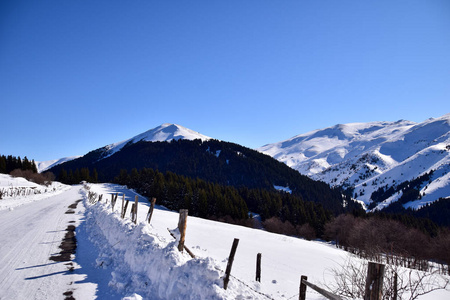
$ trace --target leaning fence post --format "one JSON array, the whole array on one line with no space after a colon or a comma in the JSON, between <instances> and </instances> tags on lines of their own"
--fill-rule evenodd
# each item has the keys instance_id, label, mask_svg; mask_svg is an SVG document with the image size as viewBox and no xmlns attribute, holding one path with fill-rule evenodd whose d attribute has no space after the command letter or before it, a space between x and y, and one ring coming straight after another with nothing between
<instances>
[{"instance_id":1,"label":"leaning fence post","mask_svg":"<svg viewBox=\"0 0 450 300\"><path fill-rule=\"evenodd\" d=\"M228 284L230 275L233 262L236 251L239 241L239 239L235 238L233 242L230 254L227 265L226 272L224 280L224 288L226 291Z\"/></svg>"},{"instance_id":2,"label":"leaning fence post","mask_svg":"<svg viewBox=\"0 0 450 300\"><path fill-rule=\"evenodd\" d=\"M138 197L136 194L135 198L134 213L134 220L133 220L135 224L137 224L137 220L138 204Z\"/></svg>"},{"instance_id":3,"label":"leaning fence post","mask_svg":"<svg viewBox=\"0 0 450 300\"><path fill-rule=\"evenodd\" d=\"M125 204L124 209L122 215L122 220L124 218L126 214L127 208L129 201L127 200Z\"/></svg>"},{"instance_id":4,"label":"leaning fence post","mask_svg":"<svg viewBox=\"0 0 450 300\"><path fill-rule=\"evenodd\" d=\"M149 225L152 217L152 216L156 200L157 199L153 197L151 203L151 207L150 205L149 211L147 215L148 215L148 221Z\"/></svg>"},{"instance_id":5,"label":"leaning fence post","mask_svg":"<svg viewBox=\"0 0 450 300\"><path fill-rule=\"evenodd\" d=\"M302 274L300 282L299 295L299 300L305 300L306 298L306 291L307 287L305 283L303 282L304 280L307 281L307 276L303 275Z\"/></svg>"},{"instance_id":6,"label":"leaning fence post","mask_svg":"<svg viewBox=\"0 0 450 300\"><path fill-rule=\"evenodd\" d=\"M179 220L178 227L180 235L180 238L178 246L178 250L181 252L183 252L185 239L185 235L186 231L187 223L188 210L186 209L180 209L179 216Z\"/></svg>"},{"instance_id":7,"label":"leaning fence post","mask_svg":"<svg viewBox=\"0 0 450 300\"><path fill-rule=\"evenodd\" d=\"M262 254L260 253L257 254L256 272L256 278L255 280L259 282L261 282L261 258Z\"/></svg>"},{"instance_id":8,"label":"leaning fence post","mask_svg":"<svg viewBox=\"0 0 450 300\"><path fill-rule=\"evenodd\" d=\"M366 281L365 292L364 300L382 300L383 277L384 277L385 265L371 262L369 261Z\"/></svg>"}]
</instances>

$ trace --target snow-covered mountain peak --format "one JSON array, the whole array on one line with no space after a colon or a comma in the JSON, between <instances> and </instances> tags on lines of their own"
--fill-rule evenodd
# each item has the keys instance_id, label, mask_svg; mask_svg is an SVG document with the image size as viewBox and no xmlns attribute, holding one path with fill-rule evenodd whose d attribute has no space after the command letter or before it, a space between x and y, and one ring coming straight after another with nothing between
<instances>
[{"instance_id":1,"label":"snow-covered mountain peak","mask_svg":"<svg viewBox=\"0 0 450 300\"><path fill-rule=\"evenodd\" d=\"M450 197L450 182L448 173L450 169L450 113L438 118L431 118L421 123L417 123L409 121L356 123L340 124L298 135L290 139L261 147L258 150L273 157L304 174L316 180L324 181L334 186L339 185L355 188L355 198L369 204L373 201L372 193L378 190L382 187L386 189L390 187L397 188L401 182L411 181L433 171L430 182L417 187L421 192L422 204L436 200L441 197ZM430 194L430 186L439 186ZM408 207L415 207L409 203Z\"/></svg>"},{"instance_id":2,"label":"snow-covered mountain peak","mask_svg":"<svg viewBox=\"0 0 450 300\"><path fill-rule=\"evenodd\" d=\"M98 149L103 152L102 159L112 155L122 149L126 145L136 143L141 141L156 142L160 142L184 139L191 140L199 139L203 141L208 140L212 138L177 124L165 123L157 127L149 130L126 140L108 145ZM81 157L77 156L73 157L62 158L58 160L54 160L42 162L38 162L38 169L40 173L55 166L60 164Z\"/></svg>"},{"instance_id":3,"label":"snow-covered mountain peak","mask_svg":"<svg viewBox=\"0 0 450 300\"><path fill-rule=\"evenodd\" d=\"M201 139L203 141L211 139L210 137L204 135L180 125L169 123L165 123L155 128L151 129L132 138L116 143L105 146L105 150L108 152L107 157L115 153L120 150L126 145L130 143L136 143L140 141L157 142L162 142L167 141L184 139L189 140Z\"/></svg>"}]
</instances>

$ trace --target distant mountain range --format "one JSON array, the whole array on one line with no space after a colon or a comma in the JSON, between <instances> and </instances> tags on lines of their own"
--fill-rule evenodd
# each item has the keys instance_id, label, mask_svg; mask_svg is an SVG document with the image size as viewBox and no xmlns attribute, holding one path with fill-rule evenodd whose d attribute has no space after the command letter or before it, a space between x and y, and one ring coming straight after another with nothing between
<instances>
[{"instance_id":1,"label":"distant mountain range","mask_svg":"<svg viewBox=\"0 0 450 300\"><path fill-rule=\"evenodd\" d=\"M351 197L365 205L367 209L373 210L399 206L417 209L442 198L450 198L450 113L439 118L431 119L418 123L402 120L395 122L377 122L341 124L299 135L287 140L263 146L257 150L270 156L314 180L322 181L333 187L343 187ZM187 166L185 162L176 157L169 158L161 153L169 151L160 149L159 157L148 153L161 146L139 145L143 142L160 142L201 140L203 142L211 141L211 146L203 145L211 155L222 159L222 163L214 166L214 172L223 177L229 176L228 181L240 185L233 173L238 171L229 167L230 157L226 159L224 153L241 153L248 148L229 143L218 146L220 142L199 133L176 124L164 124L153 129L121 142L111 144L93 151L82 157L77 157L71 164L67 158L47 163L48 169L55 171L65 168L86 167L99 167L113 174L127 161L126 168L147 166L164 170L178 171L187 176L199 176L194 172L200 172L197 167ZM290 187L286 175L272 178L270 184L279 189L291 190L293 182ZM179 167L175 167L175 162L190 170L185 172ZM181 157L187 156L172 149L174 155ZM46 164L40 162L37 166L41 171ZM197 164L201 163L198 158L189 157ZM129 157L142 157L144 162ZM249 172L244 176L257 176ZM225 167L228 171L218 170ZM142 151L138 154L132 151ZM228 180L221 180L226 184Z\"/></svg>"},{"instance_id":2,"label":"distant mountain range","mask_svg":"<svg viewBox=\"0 0 450 300\"><path fill-rule=\"evenodd\" d=\"M156 128L121 142L108 145L89 152L83 156L54 166L50 170L62 181L60 174L73 178L64 182L77 183L81 180L74 177L84 169L88 169L91 174L95 171L100 182L112 182L125 169L129 174L135 169L149 168L163 173L170 172L195 179L199 178L208 182L239 188L262 189L275 192L277 190L300 196L305 200L320 203L334 212L343 212L346 205L348 209L358 206L354 203L346 204L339 190L331 189L328 184L315 181L269 156L252 149L236 144L213 139L179 125L171 124L164 124Z\"/></svg>"},{"instance_id":3,"label":"distant mountain range","mask_svg":"<svg viewBox=\"0 0 450 300\"><path fill-rule=\"evenodd\" d=\"M442 198L450 198L450 113L439 118L431 119L418 123L402 120L395 122L380 122L341 124L299 135L287 140L263 146L257 150L271 156L315 180L321 180L333 186L342 186L351 192L352 196L366 205L370 209L382 209L396 202L406 208L410 207L416 209Z\"/></svg>"}]
</instances>

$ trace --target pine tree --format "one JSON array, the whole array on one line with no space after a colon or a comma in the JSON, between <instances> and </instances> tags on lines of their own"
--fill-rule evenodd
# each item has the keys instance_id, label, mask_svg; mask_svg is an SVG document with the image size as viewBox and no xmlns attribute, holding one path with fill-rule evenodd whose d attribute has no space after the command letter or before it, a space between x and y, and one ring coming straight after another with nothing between
<instances>
[{"instance_id":1,"label":"pine tree","mask_svg":"<svg viewBox=\"0 0 450 300\"><path fill-rule=\"evenodd\" d=\"M98 174L96 168L94 168L92 173L91 182L96 183L98 182Z\"/></svg>"},{"instance_id":2,"label":"pine tree","mask_svg":"<svg viewBox=\"0 0 450 300\"><path fill-rule=\"evenodd\" d=\"M6 173L7 169L6 168L6 158L3 154L1 157L0 155L0 173L4 173L2 174Z\"/></svg>"}]
</instances>

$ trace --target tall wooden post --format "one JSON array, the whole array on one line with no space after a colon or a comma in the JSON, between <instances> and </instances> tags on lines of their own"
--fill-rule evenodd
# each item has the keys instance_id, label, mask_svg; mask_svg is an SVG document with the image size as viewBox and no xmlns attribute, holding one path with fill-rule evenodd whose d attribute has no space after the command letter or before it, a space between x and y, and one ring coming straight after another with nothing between
<instances>
[{"instance_id":1,"label":"tall wooden post","mask_svg":"<svg viewBox=\"0 0 450 300\"><path fill-rule=\"evenodd\" d=\"M133 220L135 224L137 224L137 220L138 204L138 197L136 194L135 199L134 214L134 220Z\"/></svg>"},{"instance_id":2,"label":"tall wooden post","mask_svg":"<svg viewBox=\"0 0 450 300\"><path fill-rule=\"evenodd\" d=\"M299 295L299 300L305 300L306 298L306 291L307 287L303 280L307 281L307 276L302 275L301 278L300 282Z\"/></svg>"},{"instance_id":3,"label":"tall wooden post","mask_svg":"<svg viewBox=\"0 0 450 300\"><path fill-rule=\"evenodd\" d=\"M178 227L180 234L180 238L178 246L178 250L183 253L185 238L187 223L188 210L186 209L181 209L179 213L179 220Z\"/></svg>"},{"instance_id":4,"label":"tall wooden post","mask_svg":"<svg viewBox=\"0 0 450 300\"><path fill-rule=\"evenodd\" d=\"M124 214L124 206L125 202L124 204L125 200L125 194L123 194L122 200L121 215L122 217Z\"/></svg>"},{"instance_id":5,"label":"tall wooden post","mask_svg":"<svg viewBox=\"0 0 450 300\"><path fill-rule=\"evenodd\" d=\"M385 265L371 262L369 262L367 276L366 280L365 293L364 300L381 300L382 298L383 279L384 277Z\"/></svg>"},{"instance_id":6,"label":"tall wooden post","mask_svg":"<svg viewBox=\"0 0 450 300\"><path fill-rule=\"evenodd\" d=\"M226 272L224 280L224 289L226 290L228 285L229 279L234 258L239 241L239 239L235 238L233 242L230 254L227 265Z\"/></svg>"},{"instance_id":7,"label":"tall wooden post","mask_svg":"<svg viewBox=\"0 0 450 300\"><path fill-rule=\"evenodd\" d=\"M150 208L148 214L148 223L150 224L154 208L156 202L156 198L153 197L152 199Z\"/></svg>"},{"instance_id":8,"label":"tall wooden post","mask_svg":"<svg viewBox=\"0 0 450 300\"><path fill-rule=\"evenodd\" d=\"M131 212L130 210L131 218L132 222L134 222L135 216L135 205L136 204L132 203Z\"/></svg>"},{"instance_id":9,"label":"tall wooden post","mask_svg":"<svg viewBox=\"0 0 450 300\"><path fill-rule=\"evenodd\" d=\"M396 271L394 274L394 291L393 300L397 300L398 296L398 275Z\"/></svg>"},{"instance_id":10,"label":"tall wooden post","mask_svg":"<svg viewBox=\"0 0 450 300\"><path fill-rule=\"evenodd\" d=\"M256 271L256 278L255 280L259 282L261 282L261 258L262 254L260 253L257 254Z\"/></svg>"}]
</instances>

